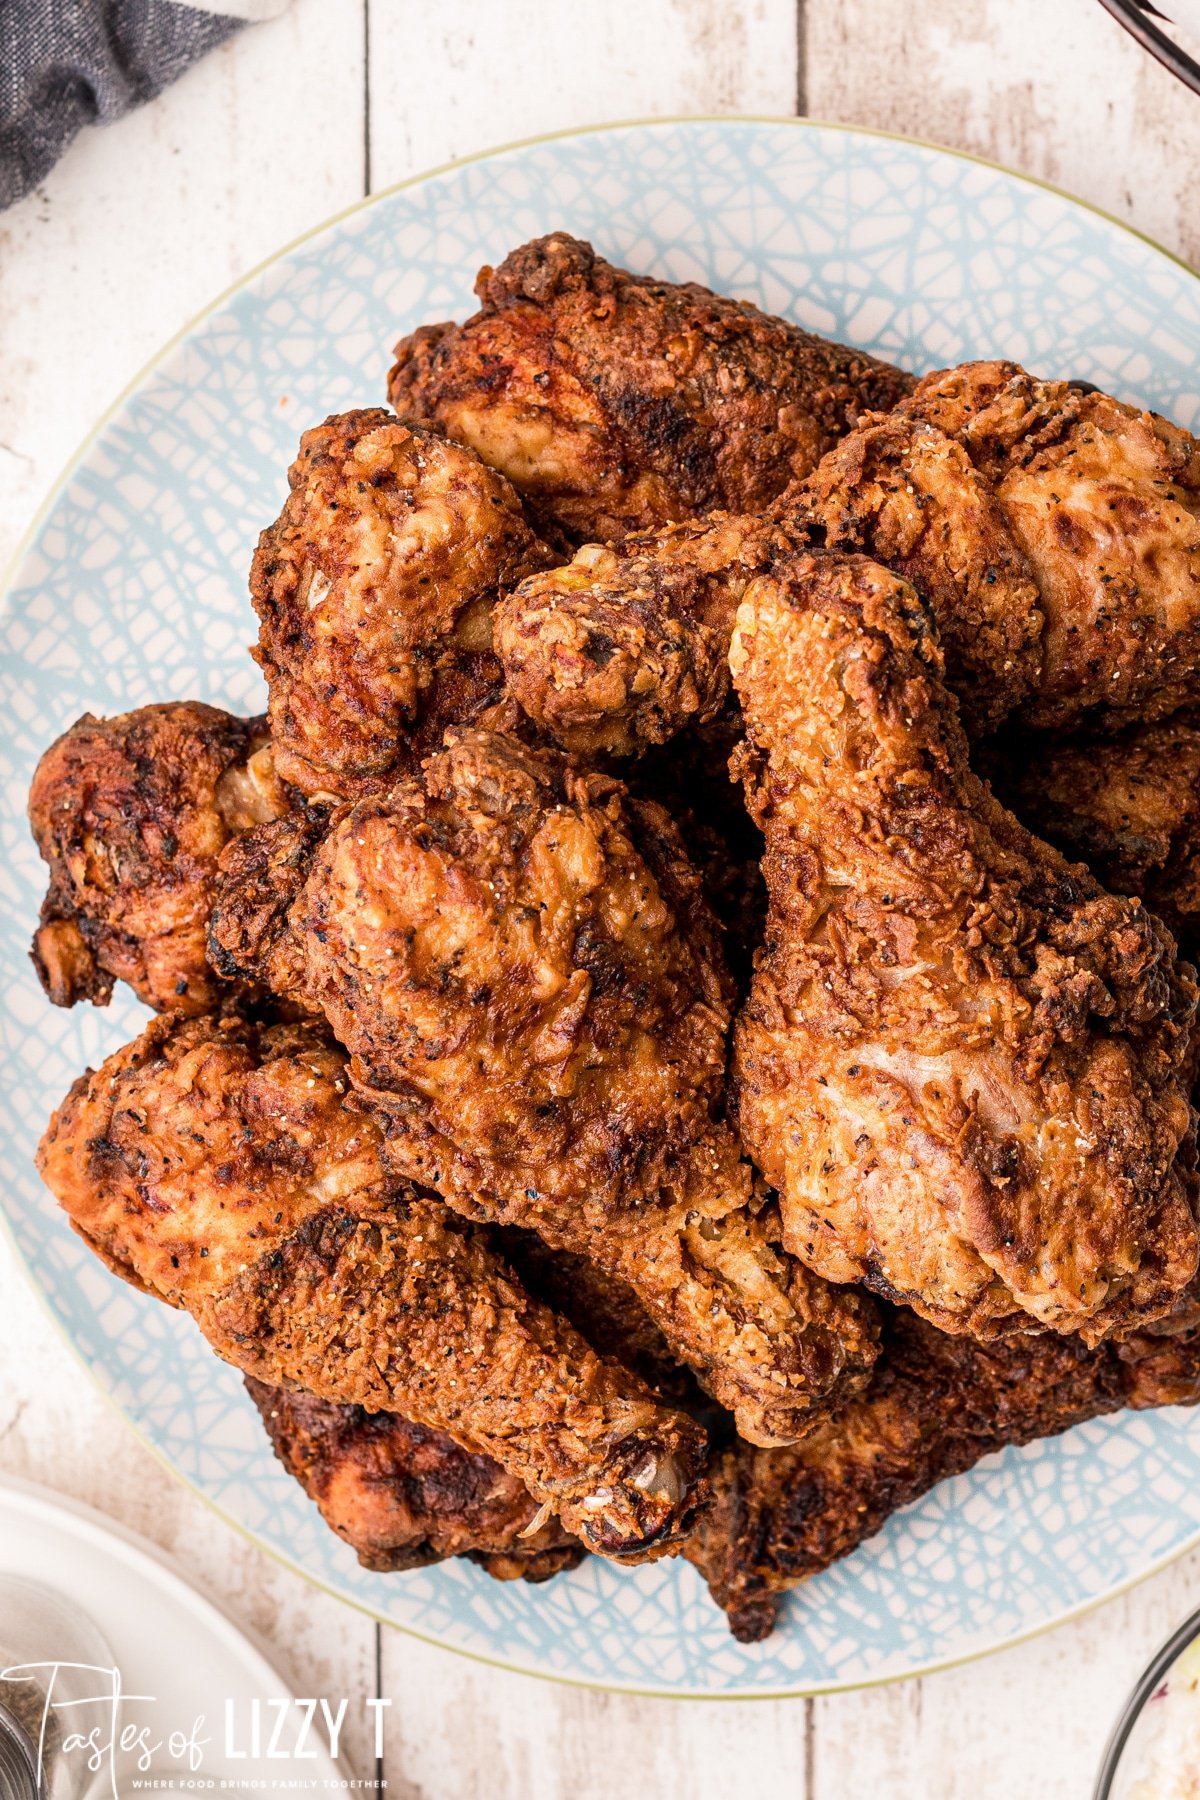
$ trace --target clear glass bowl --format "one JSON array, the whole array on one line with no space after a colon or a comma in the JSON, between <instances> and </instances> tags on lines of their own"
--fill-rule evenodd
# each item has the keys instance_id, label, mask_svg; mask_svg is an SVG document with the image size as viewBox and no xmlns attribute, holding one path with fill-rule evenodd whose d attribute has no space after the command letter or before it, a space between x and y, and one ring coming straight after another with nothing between
<instances>
[{"instance_id":1,"label":"clear glass bowl","mask_svg":"<svg viewBox=\"0 0 1200 1800\"><path fill-rule=\"evenodd\" d=\"M84 1751L63 1751L63 1739L106 1721L103 1697L112 1683L113 1655L101 1633L74 1603L50 1588L20 1576L0 1574L0 1733L0 1793L17 1796L28 1790L21 1764L30 1762L36 1775L40 1743L42 1800L78 1800L93 1782Z\"/></svg>"},{"instance_id":2,"label":"clear glass bowl","mask_svg":"<svg viewBox=\"0 0 1200 1800\"><path fill-rule=\"evenodd\" d=\"M1129 1697L1107 1744L1093 1800L1187 1800L1200 1795L1200 1610L1185 1620L1155 1655ZM1156 1775L1156 1763L1162 1765L1163 1775ZM1175 1756L1178 1780L1170 1763Z\"/></svg>"}]
</instances>

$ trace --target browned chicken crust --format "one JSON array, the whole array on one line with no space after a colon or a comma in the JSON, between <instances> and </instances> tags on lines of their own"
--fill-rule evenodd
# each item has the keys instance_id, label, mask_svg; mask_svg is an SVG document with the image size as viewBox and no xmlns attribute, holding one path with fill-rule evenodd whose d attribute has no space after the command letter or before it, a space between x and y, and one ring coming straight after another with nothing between
<instances>
[{"instance_id":1,"label":"browned chicken crust","mask_svg":"<svg viewBox=\"0 0 1200 1800\"><path fill-rule=\"evenodd\" d=\"M990 756L986 772L1003 799L1025 822L1067 854L1086 862L1111 890L1140 897L1168 925L1182 952L1194 961L1200 952L1200 720L1192 713L1131 729L1114 736L1080 735L1063 741L1033 745L1014 736Z\"/></svg>"},{"instance_id":2,"label":"browned chicken crust","mask_svg":"<svg viewBox=\"0 0 1200 1800\"><path fill-rule=\"evenodd\" d=\"M290 930L290 910L302 888L315 853L330 826L331 808L312 804L232 839L222 853L209 921L208 956L211 967L229 982L249 978L292 1005L304 1006L305 967L303 938ZM321 1018L320 1006L314 1001L304 1009Z\"/></svg>"},{"instance_id":3,"label":"browned chicken crust","mask_svg":"<svg viewBox=\"0 0 1200 1800\"><path fill-rule=\"evenodd\" d=\"M684 1553L700 1570L739 1640L752 1643L770 1635L783 1593L852 1552L898 1510L995 1450L1060 1433L1084 1421L1119 1409L1200 1403L1200 1330L1192 1319L1178 1332L1149 1333L1088 1350L1077 1340L1024 1335L989 1344L943 1334L905 1310L887 1311L883 1348L869 1391L800 1445L767 1452L739 1442L722 1453L713 1469L714 1502L697 1524Z\"/></svg>"},{"instance_id":4,"label":"browned chicken crust","mask_svg":"<svg viewBox=\"0 0 1200 1800\"><path fill-rule=\"evenodd\" d=\"M535 1231L518 1227L498 1227L491 1239L526 1291L566 1318L596 1352L613 1358L638 1375L654 1393L707 1424L718 1421L718 1411L699 1386L690 1370L676 1359L660 1327L632 1289L583 1255L550 1247Z\"/></svg>"},{"instance_id":5,"label":"browned chicken crust","mask_svg":"<svg viewBox=\"0 0 1200 1800\"><path fill-rule=\"evenodd\" d=\"M1198 1248L1190 1158L1192 1125L1182 1069L1197 993L1190 966L1177 964L1169 934L1135 901L1106 894L1090 875L1026 832L968 768L966 741L942 678L942 659L921 601L909 584L868 560L821 551L751 585L739 613L731 659L748 731L740 761L750 807L766 834L767 938L735 1035L734 1080L742 1140L781 1199L786 1247L831 1281L863 1281L946 1329L985 1335L1038 1324L1092 1341L1164 1314L1195 1273Z\"/></svg>"},{"instance_id":6,"label":"browned chicken crust","mask_svg":"<svg viewBox=\"0 0 1200 1800\"><path fill-rule=\"evenodd\" d=\"M976 470L990 485L1015 544L1033 571L1044 617L1040 673L1019 715L1035 727L1061 727L1089 713L1107 728L1165 717L1200 697L1200 443L1185 430L1082 384L1038 380L1012 362L980 362L926 376L900 411L932 425L962 445Z\"/></svg>"},{"instance_id":7,"label":"browned chicken crust","mask_svg":"<svg viewBox=\"0 0 1200 1800\"><path fill-rule=\"evenodd\" d=\"M115 980L125 980L144 1003L156 1009L199 1013L217 1004L221 988L206 960L205 949L217 857L231 835L286 808L286 798L273 772L263 719L239 719L201 702L170 702L105 720L85 714L42 755L28 797L31 828L51 876L31 954L43 986L54 1004L69 1006L82 999L107 1005Z\"/></svg>"},{"instance_id":8,"label":"browned chicken crust","mask_svg":"<svg viewBox=\"0 0 1200 1800\"><path fill-rule=\"evenodd\" d=\"M664 743L687 726L707 724L721 717L729 696L728 648L737 606L751 577L795 545L784 531L751 518L718 514L703 519L631 536L615 547L585 546L568 566L528 577L496 610L494 636L509 692L542 730L580 757L629 756Z\"/></svg>"},{"instance_id":9,"label":"browned chicken crust","mask_svg":"<svg viewBox=\"0 0 1200 1800\"><path fill-rule=\"evenodd\" d=\"M1038 728L1092 715L1110 730L1132 719L1163 717L1200 693L1200 446L1169 423L1072 384L1039 382L1013 364L972 364L925 379L895 413L869 415L773 507L774 523L721 515L633 537L615 548L584 547L569 567L531 577L497 611L496 642L512 695L543 730L580 754L630 755L720 713L728 689L724 656L736 606L750 578L804 543L866 552L912 583L934 614L946 661L946 677L972 734L986 733L1011 714Z\"/></svg>"},{"instance_id":10,"label":"browned chicken crust","mask_svg":"<svg viewBox=\"0 0 1200 1800\"><path fill-rule=\"evenodd\" d=\"M387 1572L410 1569L460 1554L473 1559L495 1578L540 1581L576 1564L585 1552L553 1517L537 1522L538 1507L526 1489L492 1459L462 1447L445 1433L419 1426L394 1413L377 1413L267 1386L247 1376L246 1385L260 1411L278 1458L317 1504L330 1527L356 1550L362 1565ZM508 1227L492 1233L493 1242L526 1291L568 1320L594 1350L636 1372L657 1395L721 1427L721 1420L686 1369L675 1362L664 1338L629 1287L606 1276L584 1257L550 1249L534 1232Z\"/></svg>"},{"instance_id":11,"label":"browned chicken crust","mask_svg":"<svg viewBox=\"0 0 1200 1800\"><path fill-rule=\"evenodd\" d=\"M445 1433L416 1425L394 1413L377 1413L267 1386L248 1376L245 1383L261 1414L278 1458L317 1504L330 1527L356 1550L362 1565L387 1572L411 1569L457 1555L469 1556L495 1578L540 1581L576 1564L585 1552L553 1517L537 1522L537 1505L524 1487L490 1458L464 1448ZM687 1371L673 1360L667 1343L630 1288L605 1275L584 1257L550 1249L534 1232L506 1227L490 1234L495 1245L526 1291L569 1321L593 1349L639 1374L655 1394L722 1429L724 1422Z\"/></svg>"},{"instance_id":12,"label":"browned chicken crust","mask_svg":"<svg viewBox=\"0 0 1200 1800\"><path fill-rule=\"evenodd\" d=\"M555 1247L584 1254L633 1288L681 1357L756 1441L788 1441L861 1381L875 1349L870 1308L811 1279L776 1248L776 1208L753 1188L734 1136L719 1119L732 993L699 881L665 812L648 801L627 800L621 784L492 732L456 731L419 774L337 816L307 871L272 826L262 857L238 845L214 915L214 953L319 1007L352 1053L351 1079L384 1126L388 1159L399 1174L435 1189L466 1216L534 1228Z\"/></svg>"},{"instance_id":13,"label":"browned chicken crust","mask_svg":"<svg viewBox=\"0 0 1200 1800\"><path fill-rule=\"evenodd\" d=\"M402 424L383 408L337 414L304 435L289 475L290 495L278 520L261 535L251 571L251 596L261 624L257 654L270 689L269 717L279 772L308 795L353 796L373 790L438 746L447 723L469 723L501 698L502 676L491 650L491 611L499 591L555 559L527 526L513 488L469 451L426 430Z\"/></svg>"},{"instance_id":14,"label":"browned chicken crust","mask_svg":"<svg viewBox=\"0 0 1200 1800\"><path fill-rule=\"evenodd\" d=\"M807 526L827 547L863 551L904 577L919 591L937 622L949 682L972 732L993 726L1035 691L1042 672L1043 605L1030 566L1012 535L1002 505L961 444L925 421L897 414L870 417L824 458L811 476L788 493L782 507L793 531Z\"/></svg>"},{"instance_id":15,"label":"browned chicken crust","mask_svg":"<svg viewBox=\"0 0 1200 1800\"><path fill-rule=\"evenodd\" d=\"M706 1441L686 1416L658 1404L641 1382L614 1362L600 1359L564 1320L528 1296L480 1236L419 1190L397 1186L383 1168L379 1132L369 1117L346 1106L345 1054L308 1024L261 1027L243 1020L168 1018L76 1083L42 1139L38 1166L76 1228L109 1265L161 1299L187 1309L218 1354L268 1385L304 1388L324 1399L403 1415L493 1457L592 1550L635 1558L671 1547L692 1517Z\"/></svg>"},{"instance_id":16,"label":"browned chicken crust","mask_svg":"<svg viewBox=\"0 0 1200 1800\"><path fill-rule=\"evenodd\" d=\"M354 1549L363 1567L389 1573L421 1568L453 1556L468 1556L496 1579L540 1582L578 1563L584 1552L553 1517L538 1523L538 1506L525 1487L491 1458L461 1447L445 1433L412 1423L394 1412L376 1412L266 1385L249 1376L245 1380L279 1460L319 1508L329 1527Z\"/></svg>"},{"instance_id":17,"label":"browned chicken crust","mask_svg":"<svg viewBox=\"0 0 1200 1800\"><path fill-rule=\"evenodd\" d=\"M388 395L399 414L438 427L507 475L539 515L575 541L608 539L716 510L761 512L867 410L887 410L912 388L911 378L890 366L692 283L678 285L614 268L585 243L559 231L515 249L498 268L483 268L475 287L482 309L463 325L424 326L398 345Z\"/></svg>"}]
</instances>

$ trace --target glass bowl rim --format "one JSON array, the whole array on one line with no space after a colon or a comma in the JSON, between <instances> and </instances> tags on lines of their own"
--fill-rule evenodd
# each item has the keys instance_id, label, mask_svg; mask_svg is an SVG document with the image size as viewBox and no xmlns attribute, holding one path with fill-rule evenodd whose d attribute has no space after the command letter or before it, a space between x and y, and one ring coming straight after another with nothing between
<instances>
[{"instance_id":1,"label":"glass bowl rim","mask_svg":"<svg viewBox=\"0 0 1200 1800\"><path fill-rule=\"evenodd\" d=\"M1147 1702L1153 1695L1172 1665L1200 1635L1200 1609L1196 1609L1182 1622L1156 1652L1129 1694L1107 1742L1094 1790L1093 1800L1110 1800L1114 1778L1118 1772L1124 1751Z\"/></svg>"}]
</instances>

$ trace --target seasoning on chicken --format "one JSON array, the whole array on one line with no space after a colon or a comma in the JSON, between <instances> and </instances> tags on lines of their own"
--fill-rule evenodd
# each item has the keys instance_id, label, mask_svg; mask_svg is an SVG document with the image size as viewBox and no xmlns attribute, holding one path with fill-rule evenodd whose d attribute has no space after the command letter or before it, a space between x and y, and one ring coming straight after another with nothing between
<instances>
[{"instance_id":1,"label":"seasoning on chicken","mask_svg":"<svg viewBox=\"0 0 1200 1800\"><path fill-rule=\"evenodd\" d=\"M1200 445L1179 428L1072 384L1039 382L1012 364L974 364L925 378L893 414L868 416L772 506L771 521L719 515L632 538L611 549L587 545L569 566L528 579L497 612L496 642L511 692L538 725L577 753L630 755L718 714L728 689L724 658L734 612L749 579L803 544L865 552L911 582L935 618L952 689L971 735L985 734L1010 715L1038 729L1090 718L1105 729L1166 715L1200 696Z\"/></svg>"},{"instance_id":2,"label":"seasoning on chicken","mask_svg":"<svg viewBox=\"0 0 1200 1800\"><path fill-rule=\"evenodd\" d=\"M915 590L880 566L858 557L817 551L752 584L739 612L731 659L748 733L740 764L750 809L765 832L769 912L764 949L735 1032L733 1076L742 1141L780 1197L786 1247L830 1281L859 1282L912 1306L941 1328L985 1335L1040 1326L1095 1340L1165 1314L1196 1271L1198 1246L1184 1057L1198 990L1164 928L1135 901L1114 896L1021 827L973 772L931 623Z\"/></svg>"},{"instance_id":3,"label":"seasoning on chicken","mask_svg":"<svg viewBox=\"0 0 1200 1800\"><path fill-rule=\"evenodd\" d=\"M585 243L559 231L515 249L498 268L483 268L475 286L482 309L464 324L425 325L399 344L387 391L397 413L440 429L509 477L537 517L570 541L600 541L718 510L761 512L867 411L890 409L914 384L901 370L692 283L679 285L614 268Z\"/></svg>"},{"instance_id":4,"label":"seasoning on chicken","mask_svg":"<svg viewBox=\"0 0 1200 1800\"><path fill-rule=\"evenodd\" d=\"M494 1578L540 1581L575 1565L585 1553L553 1517L536 1522L537 1504L523 1486L489 1457L464 1449L445 1433L414 1424L395 1413L377 1413L267 1386L248 1376L245 1383L262 1417L277 1456L319 1507L331 1529L353 1546L363 1566L387 1572L407 1570L461 1554L478 1563ZM490 1234L493 1244L527 1293L567 1320L595 1351L639 1375L657 1396L722 1430L724 1422L687 1370L674 1361L664 1338L630 1289L580 1256L552 1250L533 1232L506 1227Z\"/></svg>"},{"instance_id":5,"label":"seasoning on chicken","mask_svg":"<svg viewBox=\"0 0 1200 1800\"><path fill-rule=\"evenodd\" d=\"M220 1356L268 1385L299 1387L329 1401L400 1413L496 1460L591 1550L635 1559L671 1548L693 1516L705 1434L685 1416L659 1404L635 1376L596 1355L567 1323L528 1295L481 1237L424 1192L397 1184L384 1169L379 1133L369 1116L348 1107L344 1053L309 1024L262 1027L243 1020L166 1018L76 1083L42 1139L38 1166L75 1228L108 1265L149 1293L187 1310Z\"/></svg>"},{"instance_id":6,"label":"seasoning on chicken","mask_svg":"<svg viewBox=\"0 0 1200 1800\"><path fill-rule=\"evenodd\" d=\"M30 826L51 875L33 948L33 962L52 1002L67 1007L84 998L105 1006L117 979L127 981L142 1002L156 1009L200 1013L216 1005L223 987L207 964L205 950L217 858L230 836L287 809L287 799L274 773L263 719L239 719L200 702L171 702L108 719L84 715L44 753L35 772L29 799Z\"/></svg>"},{"instance_id":7,"label":"seasoning on chicken","mask_svg":"<svg viewBox=\"0 0 1200 1800\"><path fill-rule=\"evenodd\" d=\"M261 623L257 653L270 689L269 717L278 771L309 796L350 797L377 789L439 746L446 723L470 723L502 698L502 675L491 650L491 611L499 592L555 559L527 526L511 486L470 452L376 408L342 414L305 433L288 477L291 491L279 518L260 538L251 573L251 595Z\"/></svg>"},{"instance_id":8,"label":"seasoning on chicken","mask_svg":"<svg viewBox=\"0 0 1200 1800\"><path fill-rule=\"evenodd\" d=\"M420 773L338 815L309 862L274 827L234 848L213 918L216 958L321 1011L352 1054L351 1079L384 1128L387 1158L399 1175L434 1189L468 1217L531 1227L556 1248L581 1253L632 1287L680 1356L755 1442L789 1442L860 1384L874 1354L874 1322L862 1298L834 1293L779 1250L774 1199L755 1188L734 1136L720 1117L732 992L699 880L662 808L627 798L620 783L490 731L455 731Z\"/></svg>"},{"instance_id":9,"label":"seasoning on chicken","mask_svg":"<svg viewBox=\"0 0 1200 1800\"><path fill-rule=\"evenodd\" d=\"M697 1524L684 1552L703 1575L739 1641L758 1642L774 1629L782 1594L839 1560L875 1534L892 1514L1003 1446L1055 1435L1084 1421L1122 1409L1200 1403L1200 1330L1194 1309L1156 1329L1088 1350L1076 1339L1024 1335L985 1345L961 1336L946 1336L904 1309L886 1310L882 1353L867 1393L803 1443L787 1449L761 1450L740 1442L723 1451L713 1469L714 1500Z\"/></svg>"},{"instance_id":10,"label":"seasoning on chicken","mask_svg":"<svg viewBox=\"0 0 1200 1800\"><path fill-rule=\"evenodd\" d=\"M657 1397L679 1407L706 1425L717 1419L717 1411L688 1368L677 1361L664 1334L628 1284L612 1276L581 1254L551 1248L535 1231L518 1227L499 1227L492 1232L492 1241L528 1293L563 1316L600 1355L613 1358L640 1377Z\"/></svg>"},{"instance_id":11,"label":"seasoning on chicken","mask_svg":"<svg viewBox=\"0 0 1200 1800\"><path fill-rule=\"evenodd\" d=\"M809 529L816 544L865 552L903 577L920 593L936 620L950 685L972 734L988 729L1035 693L1042 673L1042 600L1031 569L1010 528L1005 510L984 474L976 470L963 446L933 425L899 412L867 419L826 456L809 478L788 492L780 509L794 533Z\"/></svg>"},{"instance_id":12,"label":"seasoning on chicken","mask_svg":"<svg viewBox=\"0 0 1200 1800\"><path fill-rule=\"evenodd\" d=\"M900 410L960 442L980 476L990 485L1013 540L1034 574L1043 613L1040 672L1019 713L1028 725L1059 728L1089 715L1104 728L1163 718L1200 697L1200 441L1167 420L1078 383L1038 380L1012 362L978 362L926 376Z\"/></svg>"},{"instance_id":13,"label":"seasoning on chicken","mask_svg":"<svg viewBox=\"0 0 1200 1800\"><path fill-rule=\"evenodd\" d=\"M588 544L567 566L529 577L496 608L494 637L508 690L535 724L576 755L629 757L666 742L686 727L706 725L721 716L729 695L728 649L737 606L751 578L795 546L784 530L744 516L714 515L702 520L631 536L614 548Z\"/></svg>"}]
</instances>

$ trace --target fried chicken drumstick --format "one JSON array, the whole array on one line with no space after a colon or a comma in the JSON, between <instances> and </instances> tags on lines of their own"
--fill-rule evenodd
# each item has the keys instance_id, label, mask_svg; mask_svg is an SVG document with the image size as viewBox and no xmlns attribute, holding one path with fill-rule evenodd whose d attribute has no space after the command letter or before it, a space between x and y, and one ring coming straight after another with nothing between
<instances>
[{"instance_id":1,"label":"fried chicken drumstick","mask_svg":"<svg viewBox=\"0 0 1200 1800\"><path fill-rule=\"evenodd\" d=\"M776 503L772 525L753 517L712 517L632 537L610 549L587 545L568 567L530 577L499 607L494 634L510 690L531 718L565 747L586 754L630 755L718 714L728 691L724 656L739 599L751 577L803 544L865 552L911 582L935 618L951 686L972 736L989 731L1010 715L1038 729L1087 720L1106 730L1167 715L1200 694L1200 446L1187 432L1076 384L1040 382L1013 364L969 364L925 378L893 414L868 416Z\"/></svg>"},{"instance_id":2,"label":"fried chicken drumstick","mask_svg":"<svg viewBox=\"0 0 1200 1800\"><path fill-rule=\"evenodd\" d=\"M1114 736L1080 735L1038 746L1034 754L1017 738L998 746L986 769L993 786L1021 819L1065 853L1086 862L1111 890L1137 896L1168 925L1183 953L1194 962L1200 954L1200 723L1195 712L1131 729Z\"/></svg>"},{"instance_id":3,"label":"fried chicken drumstick","mask_svg":"<svg viewBox=\"0 0 1200 1800\"><path fill-rule=\"evenodd\" d=\"M900 410L962 444L974 468L990 485L1013 541L1033 572L1044 613L1039 673L1019 711L1024 722L1039 728L1060 727L1088 715L1108 729L1127 723L1163 718L1200 697L1200 441L1177 426L1080 383L1039 380L1011 362L978 362L926 376Z\"/></svg>"},{"instance_id":4,"label":"fried chicken drumstick","mask_svg":"<svg viewBox=\"0 0 1200 1800\"><path fill-rule=\"evenodd\" d=\"M355 1549L363 1566L387 1572L419 1567L453 1556L468 1556L496 1579L544 1580L578 1562L584 1550L552 1517L538 1522L536 1503L525 1488L490 1458L462 1448L447 1434L414 1424L395 1413L378 1413L269 1387L247 1376L246 1385L259 1410L279 1460L319 1508L332 1530ZM490 1233L490 1240L528 1293L568 1320L593 1350L641 1376L656 1396L726 1428L687 1370L674 1361L664 1338L628 1287L607 1277L584 1257L550 1250L535 1233L511 1227Z\"/></svg>"},{"instance_id":5,"label":"fried chicken drumstick","mask_svg":"<svg viewBox=\"0 0 1200 1800\"><path fill-rule=\"evenodd\" d=\"M1027 833L974 774L929 619L914 588L867 559L815 551L751 585L739 612L731 659L748 735L739 760L750 809L766 834L767 937L734 1038L733 1082L742 1141L780 1197L786 1247L831 1281L862 1281L948 1330L987 1335L1037 1324L1092 1341L1165 1314L1197 1269L1190 1113L1182 1065L1197 996L1190 966L1177 964L1170 936L1136 901L1106 894L1088 873Z\"/></svg>"},{"instance_id":6,"label":"fried chicken drumstick","mask_svg":"<svg viewBox=\"0 0 1200 1800\"><path fill-rule=\"evenodd\" d=\"M1000 499L961 444L930 423L900 411L866 419L824 458L816 470L785 497L782 507L794 532L810 531L816 544L865 552L905 578L919 592L936 619L948 678L972 734L994 726L1035 692L1042 675L1044 621L1041 594L1025 555L1014 537Z\"/></svg>"},{"instance_id":7,"label":"fried chicken drumstick","mask_svg":"<svg viewBox=\"0 0 1200 1800\"><path fill-rule=\"evenodd\" d=\"M746 516L715 514L705 519L630 536L616 546L585 545L568 565L529 577L495 610L494 641L510 694L542 730L569 751L584 757L629 757L666 743L687 727L706 725L721 717L730 693L728 649L738 604L751 578L797 546L786 530Z\"/></svg>"},{"instance_id":8,"label":"fried chicken drumstick","mask_svg":"<svg viewBox=\"0 0 1200 1800\"><path fill-rule=\"evenodd\" d=\"M868 410L887 410L912 388L912 379L891 366L692 283L678 285L614 268L578 239L557 232L516 249L496 268L483 268L475 287L482 309L464 324L425 325L399 344L387 394L400 415L441 429L508 477L540 518L571 541L602 540L714 511L761 512Z\"/></svg>"},{"instance_id":9,"label":"fried chicken drumstick","mask_svg":"<svg viewBox=\"0 0 1200 1800\"><path fill-rule=\"evenodd\" d=\"M580 1253L632 1287L680 1356L755 1442L789 1442L860 1384L875 1350L869 1305L817 1282L777 1248L775 1206L755 1190L733 1134L719 1117L732 995L714 924L676 833L662 808L625 797L621 784L495 732L451 731L445 750L391 790L339 814L321 843L270 826L230 848L213 921L213 953L222 969L250 973L323 1013L352 1056L350 1078L383 1126L387 1159L397 1174L436 1190L468 1217L533 1228L556 1248Z\"/></svg>"},{"instance_id":10,"label":"fried chicken drumstick","mask_svg":"<svg viewBox=\"0 0 1200 1800\"><path fill-rule=\"evenodd\" d=\"M279 1460L319 1508L330 1528L354 1548L363 1566L387 1572L419 1567L453 1556L468 1556L496 1579L544 1580L578 1562L584 1550L552 1517L538 1523L536 1502L524 1487L490 1458L462 1448L447 1434L414 1424L395 1413L377 1413L267 1386L247 1376L246 1385L260 1413ZM672 1359L667 1344L632 1292L577 1255L551 1251L533 1232L505 1228L492 1234L492 1240L527 1292L569 1321L593 1349L641 1375L657 1396L722 1424L688 1372Z\"/></svg>"},{"instance_id":11,"label":"fried chicken drumstick","mask_svg":"<svg viewBox=\"0 0 1200 1800\"><path fill-rule=\"evenodd\" d=\"M33 948L33 960L46 992L55 1004L69 1006L84 998L107 1005L116 979L126 980L145 1005L200 1014L217 1004L222 988L205 958L216 859L231 836L286 809L287 802L273 771L264 720L237 718L199 702L171 702L105 720L85 714L42 755L29 797L30 826L51 875Z\"/></svg>"},{"instance_id":12,"label":"fried chicken drumstick","mask_svg":"<svg viewBox=\"0 0 1200 1800\"><path fill-rule=\"evenodd\" d=\"M948 1478L966 1471L993 1450L1057 1434L1089 1419L1123 1409L1200 1403L1200 1328L1190 1321L1179 1332L1146 1333L1088 1351L1076 1340L1025 1335L985 1345L961 1336L946 1336L904 1309L886 1309L883 1349L869 1391L800 1445L770 1452L737 1443L720 1454L713 1472L714 1501L699 1520L684 1553L700 1570L739 1641L754 1642L770 1635L783 1593L847 1555L878 1531L890 1516Z\"/></svg>"},{"instance_id":13,"label":"fried chicken drumstick","mask_svg":"<svg viewBox=\"0 0 1200 1800\"><path fill-rule=\"evenodd\" d=\"M268 1385L300 1387L334 1402L396 1412L493 1458L591 1550L635 1557L670 1547L690 1520L705 1446L704 1433L616 1363L600 1359L562 1318L529 1297L484 1240L425 1193L399 1185L384 1171L379 1134L369 1117L346 1107L345 1055L312 1025L260 1026L245 1021L168 1017L77 1082L41 1142L39 1168L78 1232L109 1265L145 1290L188 1311L219 1355Z\"/></svg>"},{"instance_id":14,"label":"fried chicken drumstick","mask_svg":"<svg viewBox=\"0 0 1200 1800\"><path fill-rule=\"evenodd\" d=\"M328 1526L355 1550L363 1567L386 1573L416 1569L456 1556L467 1556L495 1579L545 1580L579 1562L584 1552L553 1517L538 1523L538 1505L526 1488L490 1457L463 1448L445 1433L415 1424L393 1412L375 1412L273 1387L247 1376L245 1384L258 1409L278 1459L319 1508Z\"/></svg>"},{"instance_id":15,"label":"fried chicken drumstick","mask_svg":"<svg viewBox=\"0 0 1200 1800\"><path fill-rule=\"evenodd\" d=\"M290 493L278 520L261 535L251 571L251 596L261 623L257 654L268 683L270 723L278 771L306 794L351 797L371 791L438 748L447 723L468 724L501 698L502 676L491 650L490 611L500 591L555 560L529 528L510 484L467 450L377 408L342 414L305 433L289 475Z\"/></svg>"}]
</instances>

